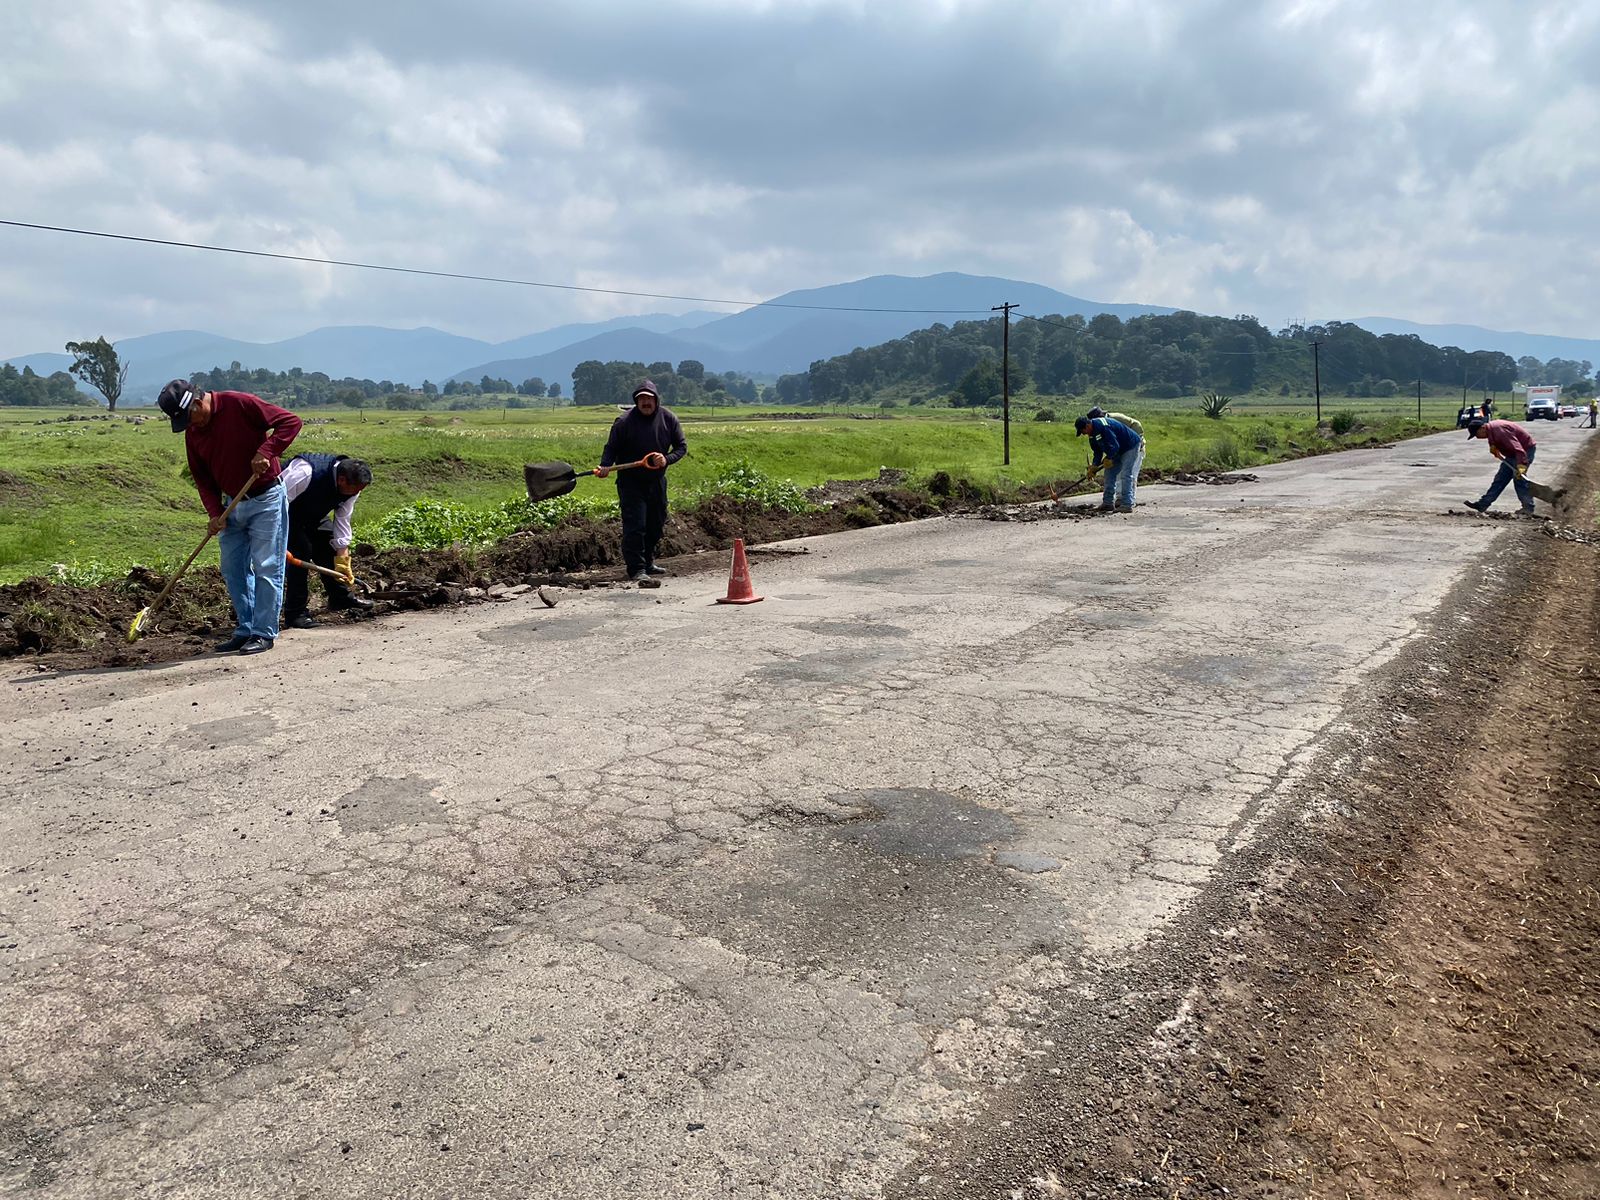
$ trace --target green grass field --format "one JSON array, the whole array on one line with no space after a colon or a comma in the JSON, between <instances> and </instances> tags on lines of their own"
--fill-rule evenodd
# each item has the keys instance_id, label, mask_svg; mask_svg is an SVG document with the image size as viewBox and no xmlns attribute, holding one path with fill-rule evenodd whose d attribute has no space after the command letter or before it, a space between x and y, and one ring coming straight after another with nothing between
<instances>
[{"instance_id":1,"label":"green grass field","mask_svg":"<svg viewBox=\"0 0 1600 1200\"><path fill-rule=\"evenodd\" d=\"M49 572L53 564L79 564L99 570L181 561L204 532L204 514L186 474L182 440L158 415L136 426L131 419L154 411L140 408L111 419L62 421L95 411L0 408L0 583ZM985 482L1018 484L1080 475L1087 445L1074 435L1070 419L1089 404L1054 405L1061 421L1032 420L1037 405L1022 401L1013 409L1011 466L1002 466L1002 424L991 415L944 408L863 409L858 411L784 410L778 419L760 419L757 408L680 410L691 452L670 474L674 503L691 501L727 468L743 460L770 477L809 487L829 480L871 477L885 466L925 476L939 470ZM357 535L386 513L424 498L488 507L522 495L521 468L524 462L561 459L583 467L596 462L615 408L461 412L308 410L294 451L338 451L368 460L376 478L357 507ZM1233 469L1292 456L1298 447L1327 445L1314 434L1309 408L1272 397L1219 421L1204 418L1190 401L1154 401L1112 396L1106 406L1141 418L1149 441L1147 466L1165 469ZM1418 428L1392 401L1324 404L1324 418L1347 407L1363 422L1347 439L1401 436ZM1444 397L1424 410L1431 429L1454 425L1455 401ZM593 480L579 482L578 494L609 498L613 485Z\"/></svg>"}]
</instances>

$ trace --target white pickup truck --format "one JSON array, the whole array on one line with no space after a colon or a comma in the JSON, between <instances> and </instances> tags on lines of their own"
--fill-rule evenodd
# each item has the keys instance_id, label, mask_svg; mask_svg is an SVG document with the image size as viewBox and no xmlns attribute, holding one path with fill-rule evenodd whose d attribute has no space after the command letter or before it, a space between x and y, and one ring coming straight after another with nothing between
<instances>
[{"instance_id":1,"label":"white pickup truck","mask_svg":"<svg viewBox=\"0 0 1600 1200\"><path fill-rule=\"evenodd\" d=\"M1561 388L1558 384L1557 385L1531 386L1527 389L1525 404L1525 420L1530 421L1544 419L1555 421L1560 419L1560 400Z\"/></svg>"}]
</instances>

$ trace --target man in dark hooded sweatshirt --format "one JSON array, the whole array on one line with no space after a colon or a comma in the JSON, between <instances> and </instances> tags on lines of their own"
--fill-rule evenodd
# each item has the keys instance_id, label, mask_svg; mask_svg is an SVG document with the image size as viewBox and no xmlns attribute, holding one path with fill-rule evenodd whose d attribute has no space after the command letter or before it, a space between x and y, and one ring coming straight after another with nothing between
<instances>
[{"instance_id":1,"label":"man in dark hooded sweatshirt","mask_svg":"<svg viewBox=\"0 0 1600 1200\"><path fill-rule=\"evenodd\" d=\"M667 572L653 561L667 515L666 469L685 455L687 448L681 426L674 414L660 404L655 385L647 378L632 391L633 408L615 419L596 474L604 479L617 464L643 461L643 465L619 471L616 480L623 532L622 547L629 581L643 583Z\"/></svg>"}]
</instances>

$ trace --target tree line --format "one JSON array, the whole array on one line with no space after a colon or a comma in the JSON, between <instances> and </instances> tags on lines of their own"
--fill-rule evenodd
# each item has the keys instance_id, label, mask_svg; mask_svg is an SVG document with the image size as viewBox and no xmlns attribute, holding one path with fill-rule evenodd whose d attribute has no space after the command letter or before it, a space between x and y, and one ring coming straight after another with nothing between
<instances>
[{"instance_id":1,"label":"tree line","mask_svg":"<svg viewBox=\"0 0 1600 1200\"><path fill-rule=\"evenodd\" d=\"M397 409L429 407L439 396L463 400L471 397L504 396L528 401L537 398L559 399L563 390L560 382L547 384L541 379L529 378L518 384L484 375L478 383L451 380L439 385L425 379L418 388L402 382L349 377L334 379L322 372L307 372L298 367L277 373L265 368L246 369L236 359L228 368L216 367L191 373L190 381L207 390L229 390L250 392L279 405L291 409L329 405L361 408L378 402ZM514 402L508 407L522 407Z\"/></svg>"},{"instance_id":2,"label":"tree line","mask_svg":"<svg viewBox=\"0 0 1600 1200\"><path fill-rule=\"evenodd\" d=\"M647 364L638 362L586 360L575 367L573 373L573 401L576 406L624 403L640 380L648 378L655 384L659 398L665 404L713 406L771 401L754 379L736 372L710 373L698 360L682 360L675 369L671 362L660 361Z\"/></svg>"},{"instance_id":3,"label":"tree line","mask_svg":"<svg viewBox=\"0 0 1600 1200\"><path fill-rule=\"evenodd\" d=\"M1309 396L1317 366L1324 396L1393 396L1420 381L1430 389L1508 392L1514 382L1562 385L1573 397L1592 394L1595 384L1589 360L1512 358L1504 353L1435 346L1414 335L1376 334L1344 321L1270 331L1252 316L1218 317L1182 312L1121 319L1112 314L1033 317L1015 320L1010 331L1011 392L1070 398L1109 386L1154 398L1174 398L1205 391ZM1002 318L925 328L879 345L813 362L807 371L782 375L770 386L739 372L712 373L696 360L641 362L585 360L573 370L573 404L600 405L625 402L640 378L652 378L664 403L681 405L786 404L857 404L875 401L884 390L910 394L910 402L976 407L994 405L1001 393ZM320 371L248 369L237 362L191 373L194 383L209 390L247 390L288 408L383 405L389 409L523 407L562 401L563 384L530 377L517 384L503 377L412 386L390 380L334 379ZM28 368L0 367L0 405L55 405L89 403L75 388L74 374L103 393L113 410L128 368L103 338L67 345L75 359L69 370L42 377Z\"/></svg>"},{"instance_id":4,"label":"tree line","mask_svg":"<svg viewBox=\"0 0 1600 1200\"><path fill-rule=\"evenodd\" d=\"M0 366L0 406L21 406L34 407L80 405L92 405L96 402L78 391L76 382L72 375L65 371L54 372L47 376L41 376L30 366L25 366L20 370L8 363Z\"/></svg>"},{"instance_id":5,"label":"tree line","mask_svg":"<svg viewBox=\"0 0 1600 1200\"><path fill-rule=\"evenodd\" d=\"M1274 333L1252 316L1218 317L1182 312L1122 319L1112 314L1017 319L1010 330L1010 381L1013 394L1031 388L1039 394L1070 397L1109 386L1156 398L1173 398L1201 392L1311 394L1318 362L1324 395L1390 396L1415 384L1506 392L1535 365L1541 377L1557 370L1571 387L1593 386L1590 363L1516 361L1504 353L1435 346L1414 335L1374 334L1354 324L1294 325ZM884 387L911 385L927 400L946 398L955 406L989 406L1001 392L1002 318L929 327L877 346L814 362L806 372L780 376L774 392L782 404L869 402Z\"/></svg>"}]
</instances>

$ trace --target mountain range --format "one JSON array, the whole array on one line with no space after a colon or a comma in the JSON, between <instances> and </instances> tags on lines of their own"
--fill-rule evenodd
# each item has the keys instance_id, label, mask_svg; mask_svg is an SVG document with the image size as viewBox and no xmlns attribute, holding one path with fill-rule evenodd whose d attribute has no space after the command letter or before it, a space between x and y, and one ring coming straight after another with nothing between
<instances>
[{"instance_id":1,"label":"mountain range","mask_svg":"<svg viewBox=\"0 0 1600 1200\"><path fill-rule=\"evenodd\" d=\"M320 371L334 379L350 377L419 385L424 381L477 380L486 375L517 383L534 376L569 388L572 369L586 359L650 362L697 359L711 371L735 371L763 377L806 370L810 362L881 343L932 324L987 319L996 304L1014 302L1018 316L1115 314L1120 317L1175 312L1171 307L1094 302L1030 282L945 272L927 277L879 276L818 288L789 292L765 304L724 316L702 311L679 314L656 313L560 326L496 343L426 328L399 330L368 326L325 327L279 342L255 343L197 331L175 331L122 339L116 349L130 368L125 394L127 404L147 403L167 380L236 361L251 369ZM1600 361L1600 340L1496 331L1465 325L1428 325L1374 316L1353 321L1376 333L1413 333L1433 344L1538 357ZM64 369L71 359L64 353L37 353L1 360L45 374Z\"/></svg>"},{"instance_id":2,"label":"mountain range","mask_svg":"<svg viewBox=\"0 0 1600 1200\"><path fill-rule=\"evenodd\" d=\"M1440 346L1454 346L1467 351L1487 350L1504 352L1516 360L1529 355L1543 362L1556 358L1600 364L1600 340L1518 332L1494 331L1475 326L1454 324L1421 324L1393 318L1367 317L1355 318L1350 322L1377 334L1416 335L1424 341Z\"/></svg>"}]
</instances>

